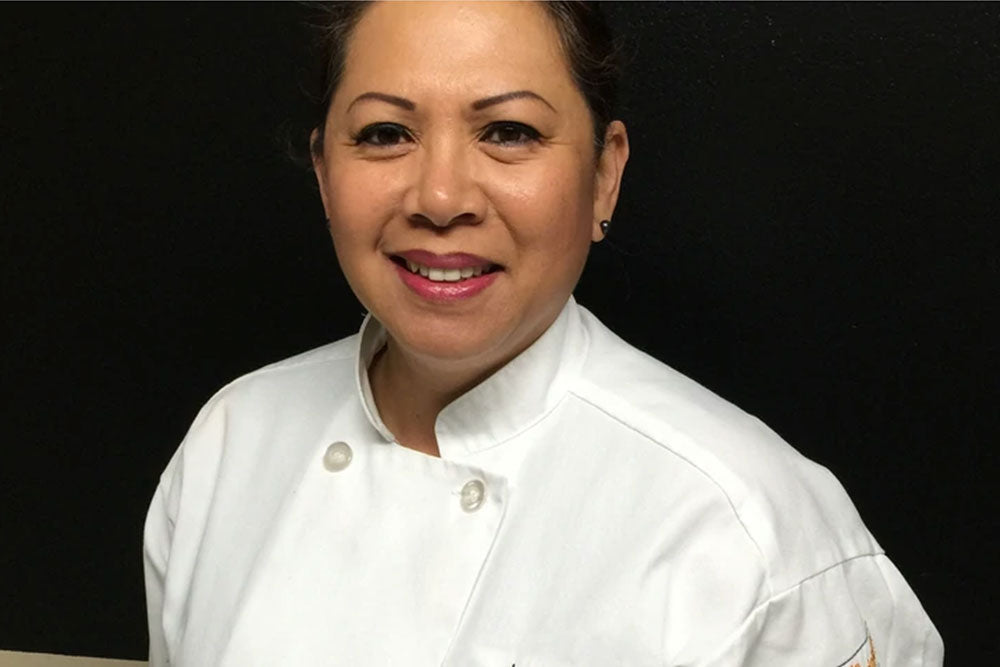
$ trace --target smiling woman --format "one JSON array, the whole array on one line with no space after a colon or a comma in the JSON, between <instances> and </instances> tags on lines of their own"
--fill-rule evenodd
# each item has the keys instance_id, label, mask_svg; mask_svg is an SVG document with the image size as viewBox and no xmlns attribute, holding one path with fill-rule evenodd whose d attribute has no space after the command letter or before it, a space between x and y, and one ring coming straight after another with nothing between
<instances>
[{"instance_id":1,"label":"smiling woman","mask_svg":"<svg viewBox=\"0 0 1000 667\"><path fill-rule=\"evenodd\" d=\"M598 8L588 3L383 3L337 6L331 11L323 114L310 138L311 156L339 265L368 314L358 334L259 370L226 386L203 409L161 478L146 521L145 549L152 664L201 665L845 665L855 661L893 665L941 665L941 641L910 589L861 522L844 491L826 470L805 459L758 421L616 337L572 298L592 243L603 240L630 152L625 125L613 117L613 45Z\"/></svg>"},{"instance_id":2,"label":"smiling woman","mask_svg":"<svg viewBox=\"0 0 1000 667\"><path fill-rule=\"evenodd\" d=\"M604 147L595 165L592 121L586 100L575 85L560 44L559 32L540 5L511 3L483 8L449 5L377 5L368 10L349 41L343 75L329 105L322 133L317 129L313 141L316 172L338 259L354 293L389 333L387 348L370 370L375 401L390 431L400 443L437 456L434 422L439 410L525 349L550 326L564 306L580 276L590 243L601 239L600 221L611 217L629 149L623 124L616 120L603 129Z\"/></svg>"}]
</instances>

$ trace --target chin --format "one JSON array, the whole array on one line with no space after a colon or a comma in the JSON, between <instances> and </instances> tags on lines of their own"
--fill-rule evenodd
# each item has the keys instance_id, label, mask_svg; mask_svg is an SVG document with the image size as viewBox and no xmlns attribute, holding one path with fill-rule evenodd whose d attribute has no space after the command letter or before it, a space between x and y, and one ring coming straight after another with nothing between
<instances>
[{"instance_id":1,"label":"chin","mask_svg":"<svg viewBox=\"0 0 1000 667\"><path fill-rule=\"evenodd\" d=\"M503 348L502 341L508 337L497 331L477 331L462 327L447 324L439 327L412 327L409 332L404 330L400 335L394 335L394 339L412 354L445 362L459 363L464 361L486 363L499 353L498 348Z\"/></svg>"}]
</instances>

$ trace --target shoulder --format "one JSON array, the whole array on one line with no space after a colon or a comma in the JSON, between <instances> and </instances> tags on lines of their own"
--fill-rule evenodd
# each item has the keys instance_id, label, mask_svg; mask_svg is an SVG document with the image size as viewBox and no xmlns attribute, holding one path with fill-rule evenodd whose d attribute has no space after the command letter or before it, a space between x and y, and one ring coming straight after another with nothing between
<instances>
[{"instance_id":1,"label":"shoulder","mask_svg":"<svg viewBox=\"0 0 1000 667\"><path fill-rule=\"evenodd\" d=\"M582 307L581 317L589 342L586 359L571 393L620 424L621 428L654 445L667 457L703 477L704 485L741 525L760 552L772 590L782 590L819 571L858 556L882 552L868 532L842 486L827 469L807 459L760 421L696 382L622 340Z\"/></svg>"},{"instance_id":2,"label":"shoulder","mask_svg":"<svg viewBox=\"0 0 1000 667\"><path fill-rule=\"evenodd\" d=\"M355 361L359 336L355 334L264 366L236 378L219 389L206 403L199 416L222 407L238 407L251 408L259 404L266 404L270 410L280 409L283 404L309 405L318 400L328 399L334 394L344 390L344 385L353 383L353 365Z\"/></svg>"},{"instance_id":3,"label":"shoulder","mask_svg":"<svg viewBox=\"0 0 1000 667\"><path fill-rule=\"evenodd\" d=\"M189 516L188 523L199 524L192 516L204 518L212 503L229 496L239 498L247 488L259 496L272 487L275 479L290 479L295 473L297 462L311 451L325 426L348 406L354 383L354 366L358 335L348 337L265 366L235 379L218 390L200 409L159 479L172 522L179 515ZM219 492L219 485L228 482L228 495ZM257 479L261 475L268 476L269 482Z\"/></svg>"},{"instance_id":4,"label":"shoulder","mask_svg":"<svg viewBox=\"0 0 1000 667\"><path fill-rule=\"evenodd\" d=\"M313 434L319 432L352 394L355 380L354 367L359 335L353 335L267 365L236 378L219 389L203 406L195 417L161 480L161 484L169 482L167 478L189 475L192 470L207 483L221 468L253 470L255 459L265 460L280 448L283 456L290 455L289 447L307 447Z\"/></svg>"},{"instance_id":5,"label":"shoulder","mask_svg":"<svg viewBox=\"0 0 1000 667\"><path fill-rule=\"evenodd\" d=\"M289 389L310 388L317 377L328 377L331 372L346 366L353 369L352 364L356 357L359 335L355 334L267 365L235 379L220 390L217 395L230 396L251 391L257 388L273 388L284 391Z\"/></svg>"}]
</instances>

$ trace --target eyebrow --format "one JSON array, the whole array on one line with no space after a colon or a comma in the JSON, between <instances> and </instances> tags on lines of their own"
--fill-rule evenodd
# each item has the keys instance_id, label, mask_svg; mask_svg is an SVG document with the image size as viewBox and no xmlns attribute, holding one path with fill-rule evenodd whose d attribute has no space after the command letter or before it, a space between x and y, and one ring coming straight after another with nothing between
<instances>
[{"instance_id":1,"label":"eyebrow","mask_svg":"<svg viewBox=\"0 0 1000 667\"><path fill-rule=\"evenodd\" d=\"M354 99L347 108L349 110L357 103L364 100L379 100L402 108L408 111L412 111L416 109L416 104L408 99L384 93L376 92L365 92Z\"/></svg>"},{"instance_id":2,"label":"eyebrow","mask_svg":"<svg viewBox=\"0 0 1000 667\"><path fill-rule=\"evenodd\" d=\"M472 109L478 111L491 106L516 99L534 99L540 101L554 111L557 111L551 104L540 95L529 90L518 90L478 100L472 103Z\"/></svg>"},{"instance_id":3,"label":"eyebrow","mask_svg":"<svg viewBox=\"0 0 1000 667\"><path fill-rule=\"evenodd\" d=\"M529 90L517 90L477 100L472 103L471 108L476 111L492 106L516 99L534 99L540 101L554 111L557 110L546 100L541 95ZM398 96L373 91L369 91L358 96L348 106L348 110L357 103L364 100L376 100L388 103L408 111L414 111L417 106L415 102Z\"/></svg>"}]
</instances>

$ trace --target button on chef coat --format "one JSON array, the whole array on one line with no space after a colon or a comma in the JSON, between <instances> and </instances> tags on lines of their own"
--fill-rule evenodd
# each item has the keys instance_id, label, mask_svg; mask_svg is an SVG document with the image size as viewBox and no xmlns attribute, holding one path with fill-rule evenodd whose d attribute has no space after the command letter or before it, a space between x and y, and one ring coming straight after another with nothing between
<instances>
[{"instance_id":1,"label":"button on chef coat","mask_svg":"<svg viewBox=\"0 0 1000 667\"><path fill-rule=\"evenodd\" d=\"M223 388L204 406L162 476L147 517L144 548L152 666L445 665L457 667L641 666L860 666L909 667L942 665L942 641L909 587L860 520L842 488L827 470L801 456L762 423L617 337L571 298L553 325L531 347L443 410L435 421L440 459L398 445L376 412L366 368L385 340L385 329L369 315L356 335L253 372Z\"/></svg>"}]
</instances>

